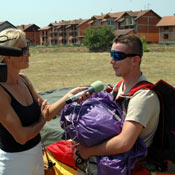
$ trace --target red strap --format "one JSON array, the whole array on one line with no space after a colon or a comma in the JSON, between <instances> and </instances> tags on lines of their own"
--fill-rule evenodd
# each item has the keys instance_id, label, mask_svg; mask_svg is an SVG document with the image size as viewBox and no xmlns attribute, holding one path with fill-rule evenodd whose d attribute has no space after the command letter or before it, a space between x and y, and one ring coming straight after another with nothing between
<instances>
[{"instance_id":1,"label":"red strap","mask_svg":"<svg viewBox=\"0 0 175 175\"><path fill-rule=\"evenodd\" d=\"M141 81L135 85L130 91L129 96L131 96L137 91L141 89L146 89L144 90L149 89L151 89L153 86L153 84L147 81Z\"/></svg>"},{"instance_id":2,"label":"red strap","mask_svg":"<svg viewBox=\"0 0 175 175\"><path fill-rule=\"evenodd\" d=\"M137 83L130 91L129 95L127 96L132 96L135 92L141 89L146 89L144 90L149 89L151 89L153 86L153 84L147 81L141 81ZM124 80L122 80L118 82L114 89L114 92L118 92L118 90L120 86L123 81Z\"/></svg>"},{"instance_id":3,"label":"red strap","mask_svg":"<svg viewBox=\"0 0 175 175\"><path fill-rule=\"evenodd\" d=\"M151 174L143 165L147 163L145 162L137 162L133 169L131 171L131 175L151 175Z\"/></svg>"},{"instance_id":4,"label":"red strap","mask_svg":"<svg viewBox=\"0 0 175 175\"><path fill-rule=\"evenodd\" d=\"M121 81L119 81L116 85L114 89L114 92L118 92L118 90L120 86L123 81L122 79Z\"/></svg>"}]
</instances>

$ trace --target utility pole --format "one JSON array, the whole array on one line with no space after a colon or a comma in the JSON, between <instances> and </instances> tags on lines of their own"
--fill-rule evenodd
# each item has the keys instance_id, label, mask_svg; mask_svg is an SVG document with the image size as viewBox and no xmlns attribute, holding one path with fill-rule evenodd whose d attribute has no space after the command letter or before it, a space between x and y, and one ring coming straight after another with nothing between
<instances>
[{"instance_id":1,"label":"utility pole","mask_svg":"<svg viewBox=\"0 0 175 175\"><path fill-rule=\"evenodd\" d=\"M144 5L144 9L146 10L150 9L151 4L149 3L148 3Z\"/></svg>"},{"instance_id":2,"label":"utility pole","mask_svg":"<svg viewBox=\"0 0 175 175\"><path fill-rule=\"evenodd\" d=\"M147 3L147 9L150 9L151 4L149 3Z\"/></svg>"}]
</instances>

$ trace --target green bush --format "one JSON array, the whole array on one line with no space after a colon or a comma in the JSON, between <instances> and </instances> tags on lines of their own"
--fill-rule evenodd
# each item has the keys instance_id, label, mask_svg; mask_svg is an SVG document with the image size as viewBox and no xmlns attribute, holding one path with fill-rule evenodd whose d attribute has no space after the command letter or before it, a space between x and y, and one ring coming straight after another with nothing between
<instances>
[{"instance_id":1,"label":"green bush","mask_svg":"<svg viewBox=\"0 0 175 175\"><path fill-rule=\"evenodd\" d=\"M149 50L147 46L146 39L147 38L143 35L140 39L141 39L143 46L143 51L145 52L149 52Z\"/></svg>"},{"instance_id":2,"label":"green bush","mask_svg":"<svg viewBox=\"0 0 175 175\"><path fill-rule=\"evenodd\" d=\"M85 32L85 37L83 41L84 45L89 48L90 51L94 52L109 51L110 48L112 44L113 40L115 36L114 32L112 28L108 26L105 26L101 27L92 27L88 28Z\"/></svg>"}]
</instances>

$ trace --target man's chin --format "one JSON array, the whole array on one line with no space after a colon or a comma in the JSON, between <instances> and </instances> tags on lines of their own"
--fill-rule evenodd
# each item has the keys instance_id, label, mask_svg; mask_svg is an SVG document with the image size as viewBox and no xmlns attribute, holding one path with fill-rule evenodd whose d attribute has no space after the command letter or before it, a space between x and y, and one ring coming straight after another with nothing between
<instances>
[{"instance_id":1,"label":"man's chin","mask_svg":"<svg viewBox=\"0 0 175 175\"><path fill-rule=\"evenodd\" d=\"M120 77L121 77L121 74L117 72L115 72L115 76Z\"/></svg>"}]
</instances>

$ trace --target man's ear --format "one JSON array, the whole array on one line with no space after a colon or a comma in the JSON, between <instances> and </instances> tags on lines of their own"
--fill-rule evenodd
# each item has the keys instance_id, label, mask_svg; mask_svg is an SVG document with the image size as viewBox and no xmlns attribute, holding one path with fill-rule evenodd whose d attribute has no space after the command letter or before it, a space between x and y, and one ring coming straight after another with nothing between
<instances>
[{"instance_id":1,"label":"man's ear","mask_svg":"<svg viewBox=\"0 0 175 175\"><path fill-rule=\"evenodd\" d=\"M141 59L140 56L134 56L133 59L133 63L140 64L141 63Z\"/></svg>"}]
</instances>

